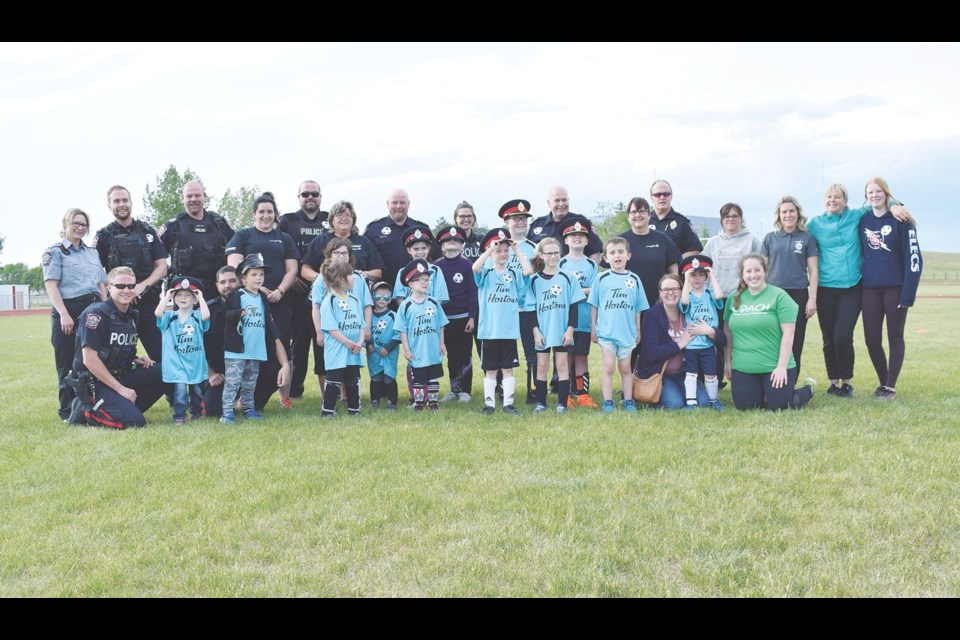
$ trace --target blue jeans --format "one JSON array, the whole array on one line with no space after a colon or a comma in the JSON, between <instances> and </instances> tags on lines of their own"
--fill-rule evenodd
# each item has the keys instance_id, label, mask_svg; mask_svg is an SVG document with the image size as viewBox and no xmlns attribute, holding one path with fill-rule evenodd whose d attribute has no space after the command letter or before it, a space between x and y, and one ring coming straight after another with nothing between
<instances>
[{"instance_id":1,"label":"blue jeans","mask_svg":"<svg viewBox=\"0 0 960 640\"><path fill-rule=\"evenodd\" d=\"M682 409L686 403L686 395L684 387L684 382L685 374L681 371L674 373L664 374L663 379L663 384L660 402L655 407L666 409ZM697 405L705 408L708 404L708 396L702 380L697 380Z\"/></svg>"},{"instance_id":2,"label":"blue jeans","mask_svg":"<svg viewBox=\"0 0 960 640\"><path fill-rule=\"evenodd\" d=\"M188 401L190 410L191 417L198 418L202 416L202 410L201 405L203 398L200 384L173 383L173 403L174 419L186 419L186 412Z\"/></svg>"}]
</instances>

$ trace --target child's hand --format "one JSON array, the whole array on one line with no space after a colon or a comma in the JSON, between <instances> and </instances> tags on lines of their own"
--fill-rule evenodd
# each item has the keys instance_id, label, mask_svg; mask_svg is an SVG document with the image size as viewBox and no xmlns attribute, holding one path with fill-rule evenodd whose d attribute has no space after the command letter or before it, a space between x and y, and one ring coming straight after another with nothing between
<instances>
[{"instance_id":1,"label":"child's hand","mask_svg":"<svg viewBox=\"0 0 960 640\"><path fill-rule=\"evenodd\" d=\"M322 332L317 334L316 342L319 347L323 347L324 345L324 335Z\"/></svg>"},{"instance_id":2,"label":"child's hand","mask_svg":"<svg viewBox=\"0 0 960 640\"><path fill-rule=\"evenodd\" d=\"M469 318L468 321L465 326L464 332L467 333L472 333L474 330L475 325L475 321L473 318Z\"/></svg>"},{"instance_id":3,"label":"child's hand","mask_svg":"<svg viewBox=\"0 0 960 640\"><path fill-rule=\"evenodd\" d=\"M381 348L379 351L380 355L383 357L388 357L389 353L386 348Z\"/></svg>"},{"instance_id":4,"label":"child's hand","mask_svg":"<svg viewBox=\"0 0 960 640\"><path fill-rule=\"evenodd\" d=\"M599 343L598 342L597 334L595 330L592 331L591 332L591 342L595 344Z\"/></svg>"},{"instance_id":5,"label":"child's hand","mask_svg":"<svg viewBox=\"0 0 960 640\"><path fill-rule=\"evenodd\" d=\"M374 345L370 344L366 346L366 349L368 354L373 354L375 349Z\"/></svg>"},{"instance_id":6,"label":"child's hand","mask_svg":"<svg viewBox=\"0 0 960 640\"><path fill-rule=\"evenodd\" d=\"M440 354L446 357L447 351L446 347L444 343L440 343Z\"/></svg>"},{"instance_id":7,"label":"child's hand","mask_svg":"<svg viewBox=\"0 0 960 640\"><path fill-rule=\"evenodd\" d=\"M574 336L574 331L572 327L568 327L568 328L563 335L562 340L562 346L568 346L573 344Z\"/></svg>"},{"instance_id":8,"label":"child's hand","mask_svg":"<svg viewBox=\"0 0 960 640\"><path fill-rule=\"evenodd\" d=\"M414 360L414 356L412 352L409 350L405 348L404 351L404 358L411 362Z\"/></svg>"},{"instance_id":9,"label":"child's hand","mask_svg":"<svg viewBox=\"0 0 960 640\"><path fill-rule=\"evenodd\" d=\"M357 342L351 342L349 346L350 352L354 354L359 354L362 349L362 345Z\"/></svg>"},{"instance_id":10,"label":"child's hand","mask_svg":"<svg viewBox=\"0 0 960 640\"><path fill-rule=\"evenodd\" d=\"M533 327L533 333L534 337L536 346L543 348L545 345L545 341L542 334L537 327Z\"/></svg>"}]
</instances>

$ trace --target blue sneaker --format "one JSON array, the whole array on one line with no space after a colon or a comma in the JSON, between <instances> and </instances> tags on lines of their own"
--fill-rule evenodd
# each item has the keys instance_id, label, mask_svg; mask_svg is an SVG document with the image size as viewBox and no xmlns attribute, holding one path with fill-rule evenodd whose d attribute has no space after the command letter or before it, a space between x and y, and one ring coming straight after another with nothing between
<instances>
[{"instance_id":1,"label":"blue sneaker","mask_svg":"<svg viewBox=\"0 0 960 640\"><path fill-rule=\"evenodd\" d=\"M697 404L685 404L684 409L687 410L695 410L699 407L698 406Z\"/></svg>"},{"instance_id":2,"label":"blue sneaker","mask_svg":"<svg viewBox=\"0 0 960 640\"><path fill-rule=\"evenodd\" d=\"M534 407L533 413L538 414L546 412L547 408L544 404L538 403L537 404L535 408Z\"/></svg>"},{"instance_id":3,"label":"blue sneaker","mask_svg":"<svg viewBox=\"0 0 960 640\"><path fill-rule=\"evenodd\" d=\"M604 400L602 406L602 411L605 413L613 413L615 409L614 400Z\"/></svg>"},{"instance_id":4,"label":"blue sneaker","mask_svg":"<svg viewBox=\"0 0 960 640\"><path fill-rule=\"evenodd\" d=\"M712 408L718 411L725 411L725 406L718 400L712 400L707 404Z\"/></svg>"},{"instance_id":5,"label":"blue sneaker","mask_svg":"<svg viewBox=\"0 0 960 640\"><path fill-rule=\"evenodd\" d=\"M630 399L623 402L623 408L625 412L632 413L636 413L637 411L635 400Z\"/></svg>"},{"instance_id":6,"label":"blue sneaker","mask_svg":"<svg viewBox=\"0 0 960 640\"><path fill-rule=\"evenodd\" d=\"M568 413L569 410L567 406L559 404L558 404L556 408L556 412L559 413Z\"/></svg>"},{"instance_id":7,"label":"blue sneaker","mask_svg":"<svg viewBox=\"0 0 960 640\"><path fill-rule=\"evenodd\" d=\"M264 420L265 416L254 409L248 409L243 412L244 419L251 420Z\"/></svg>"},{"instance_id":8,"label":"blue sneaker","mask_svg":"<svg viewBox=\"0 0 960 640\"><path fill-rule=\"evenodd\" d=\"M220 419L220 423L227 425L237 425L235 417L233 412L225 412Z\"/></svg>"}]
</instances>

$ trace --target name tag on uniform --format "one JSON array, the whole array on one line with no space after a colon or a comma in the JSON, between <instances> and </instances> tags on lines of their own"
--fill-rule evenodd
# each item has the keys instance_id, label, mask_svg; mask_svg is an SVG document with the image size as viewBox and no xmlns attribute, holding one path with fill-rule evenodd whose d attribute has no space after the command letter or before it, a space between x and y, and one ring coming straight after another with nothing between
<instances>
[{"instance_id":1,"label":"name tag on uniform","mask_svg":"<svg viewBox=\"0 0 960 640\"><path fill-rule=\"evenodd\" d=\"M192 233L206 233L207 229L206 225L201 223L195 223L190 225L190 229Z\"/></svg>"}]
</instances>

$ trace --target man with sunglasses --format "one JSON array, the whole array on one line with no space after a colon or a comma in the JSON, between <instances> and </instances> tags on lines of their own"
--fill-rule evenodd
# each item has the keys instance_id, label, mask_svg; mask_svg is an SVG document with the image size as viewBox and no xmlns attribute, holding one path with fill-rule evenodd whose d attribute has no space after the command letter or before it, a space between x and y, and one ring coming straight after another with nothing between
<instances>
[{"instance_id":1,"label":"man with sunglasses","mask_svg":"<svg viewBox=\"0 0 960 640\"><path fill-rule=\"evenodd\" d=\"M663 232L672 240L681 253L683 258L701 253L703 250L703 246L695 229L689 219L672 208L672 188L666 180L657 180L651 186L650 191L652 207L656 216L651 218L649 225L650 229Z\"/></svg>"},{"instance_id":2,"label":"man with sunglasses","mask_svg":"<svg viewBox=\"0 0 960 640\"><path fill-rule=\"evenodd\" d=\"M292 374L290 398L299 398L303 396L309 357L310 345L314 344L314 357L316 361L318 349L308 296L312 284L298 275L297 279L286 296L293 309L292 324L292 345L291 350ZM279 230L292 236L298 250L298 259L302 260L313 241L330 230L328 212L320 209L322 196L319 183L312 180L302 181L298 189L300 208L297 212L283 214L279 220Z\"/></svg>"},{"instance_id":3,"label":"man with sunglasses","mask_svg":"<svg viewBox=\"0 0 960 640\"><path fill-rule=\"evenodd\" d=\"M92 377L92 398L77 398L73 402L88 405L82 413L75 410L71 415L71 423L86 424L122 429L132 426L143 426L146 422L144 414L165 392L167 385L163 384L161 369L150 357L137 355L138 335L132 305L136 296L137 279L132 268L122 266L112 269L107 276L108 300L90 305L82 314L78 326L73 369L80 374L89 373Z\"/></svg>"}]
</instances>

